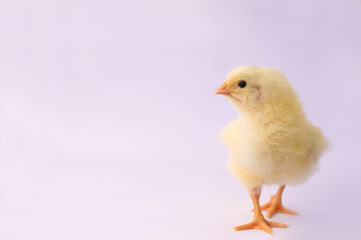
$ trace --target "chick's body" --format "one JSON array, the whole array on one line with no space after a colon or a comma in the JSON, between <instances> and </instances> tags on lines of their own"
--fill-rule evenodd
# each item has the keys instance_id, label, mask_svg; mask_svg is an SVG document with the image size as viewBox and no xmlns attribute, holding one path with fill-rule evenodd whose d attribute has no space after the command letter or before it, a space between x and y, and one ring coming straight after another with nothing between
<instances>
[{"instance_id":1,"label":"chick's body","mask_svg":"<svg viewBox=\"0 0 361 240\"><path fill-rule=\"evenodd\" d=\"M288 123L277 118L266 124L261 122L258 122L246 116L240 116L239 118L227 126L222 135L222 139L227 145L230 151L230 155L227 166L234 176L248 189L265 184L276 184L280 185L285 184L294 185L305 181L314 171L317 166L318 159L325 146L325 140L322 136L320 130L309 122L303 117Z\"/></svg>"},{"instance_id":2,"label":"chick's body","mask_svg":"<svg viewBox=\"0 0 361 240\"><path fill-rule=\"evenodd\" d=\"M297 96L292 87L280 72L271 68L243 66L232 70L222 85L215 93L225 95L239 113L239 117L227 126L223 132L221 138L226 144L230 153L228 163L228 168L237 179L248 189L257 210L259 194L262 185L276 184L281 186L277 202L268 204L274 208L269 216L275 212L277 207L288 213L294 212L284 208L281 204L282 191L287 184L294 185L304 181L316 170L318 160L328 144L320 129L314 126L306 119ZM270 228L258 226L261 221L260 213L256 211L257 220L247 225L239 226L237 230L252 228L262 229L270 233ZM286 227L282 224L277 227ZM273 224L265 224L269 227ZM258 224L254 228L253 224Z\"/></svg>"}]
</instances>

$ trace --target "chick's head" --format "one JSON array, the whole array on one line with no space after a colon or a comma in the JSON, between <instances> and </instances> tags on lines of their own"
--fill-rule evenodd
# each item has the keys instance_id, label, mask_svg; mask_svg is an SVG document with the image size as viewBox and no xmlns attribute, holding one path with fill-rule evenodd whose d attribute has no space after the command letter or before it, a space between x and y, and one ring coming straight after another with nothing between
<instances>
[{"instance_id":1,"label":"chick's head","mask_svg":"<svg viewBox=\"0 0 361 240\"><path fill-rule=\"evenodd\" d=\"M239 112L258 110L265 106L273 106L279 108L279 106L286 105L289 103L297 103L297 97L291 86L283 75L279 71L272 68L264 67L242 66L232 70L227 76L225 81L214 93L224 95L234 106Z\"/></svg>"}]
</instances>

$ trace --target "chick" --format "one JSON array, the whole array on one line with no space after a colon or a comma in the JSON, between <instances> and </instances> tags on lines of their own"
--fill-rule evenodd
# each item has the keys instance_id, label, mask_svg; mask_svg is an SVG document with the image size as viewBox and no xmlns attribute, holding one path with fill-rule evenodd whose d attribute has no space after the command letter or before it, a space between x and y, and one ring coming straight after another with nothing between
<instances>
[{"instance_id":1,"label":"chick","mask_svg":"<svg viewBox=\"0 0 361 240\"><path fill-rule=\"evenodd\" d=\"M327 146L327 141L322 135L320 129L314 126L306 119L297 96L292 87L280 72L272 68L249 66L242 66L232 70L228 75L225 82L214 93L224 95L239 113L239 117L227 126L220 137L226 144L230 153L227 167L231 172L249 192L254 206L254 220L247 224L235 227L234 230L260 229L272 234L272 227L286 228L288 225L265 220L261 210L268 210L267 218L271 218L274 213L298 214L284 207L281 200L282 194L286 185L294 185L304 182L316 169L318 160ZM271 201L260 207L259 200L262 186L276 184L280 186L276 194L271 196Z\"/></svg>"}]
</instances>

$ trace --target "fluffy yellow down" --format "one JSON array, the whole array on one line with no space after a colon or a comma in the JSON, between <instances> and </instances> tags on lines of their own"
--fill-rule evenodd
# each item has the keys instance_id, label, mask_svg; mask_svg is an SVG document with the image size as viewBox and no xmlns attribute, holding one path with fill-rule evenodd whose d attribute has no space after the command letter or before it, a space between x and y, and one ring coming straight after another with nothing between
<instances>
[{"instance_id":1,"label":"fluffy yellow down","mask_svg":"<svg viewBox=\"0 0 361 240\"><path fill-rule=\"evenodd\" d=\"M316 169L318 160L322 153L326 149L327 143L319 128L315 127L306 119L299 101L292 87L280 72L271 68L243 66L231 71L224 84L231 93L227 97L239 113L239 117L224 129L221 138L226 144L230 152L227 167L237 179L248 189L263 185L275 184L280 185L285 184L294 185L305 181ZM238 84L242 79L248 83L245 88L240 88Z\"/></svg>"}]
</instances>

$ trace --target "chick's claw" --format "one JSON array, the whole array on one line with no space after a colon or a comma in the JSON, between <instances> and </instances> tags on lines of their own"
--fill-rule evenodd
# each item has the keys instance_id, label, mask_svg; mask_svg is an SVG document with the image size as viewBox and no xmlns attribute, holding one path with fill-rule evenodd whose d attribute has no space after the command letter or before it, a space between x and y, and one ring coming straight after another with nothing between
<instances>
[{"instance_id":1,"label":"chick's claw","mask_svg":"<svg viewBox=\"0 0 361 240\"><path fill-rule=\"evenodd\" d=\"M282 198L278 197L271 196L271 200L267 203L261 206L261 210L267 210L267 214L266 216L267 218L271 218L275 213L282 213L294 215L298 215L298 212L285 208L282 204L281 199Z\"/></svg>"},{"instance_id":2,"label":"chick's claw","mask_svg":"<svg viewBox=\"0 0 361 240\"><path fill-rule=\"evenodd\" d=\"M272 227L279 228L287 228L288 226L288 225L280 223L269 221L268 221L264 219L256 219L251 222L250 223L234 227L235 230L238 231L250 229L257 229L262 230L272 235L273 235Z\"/></svg>"}]
</instances>

